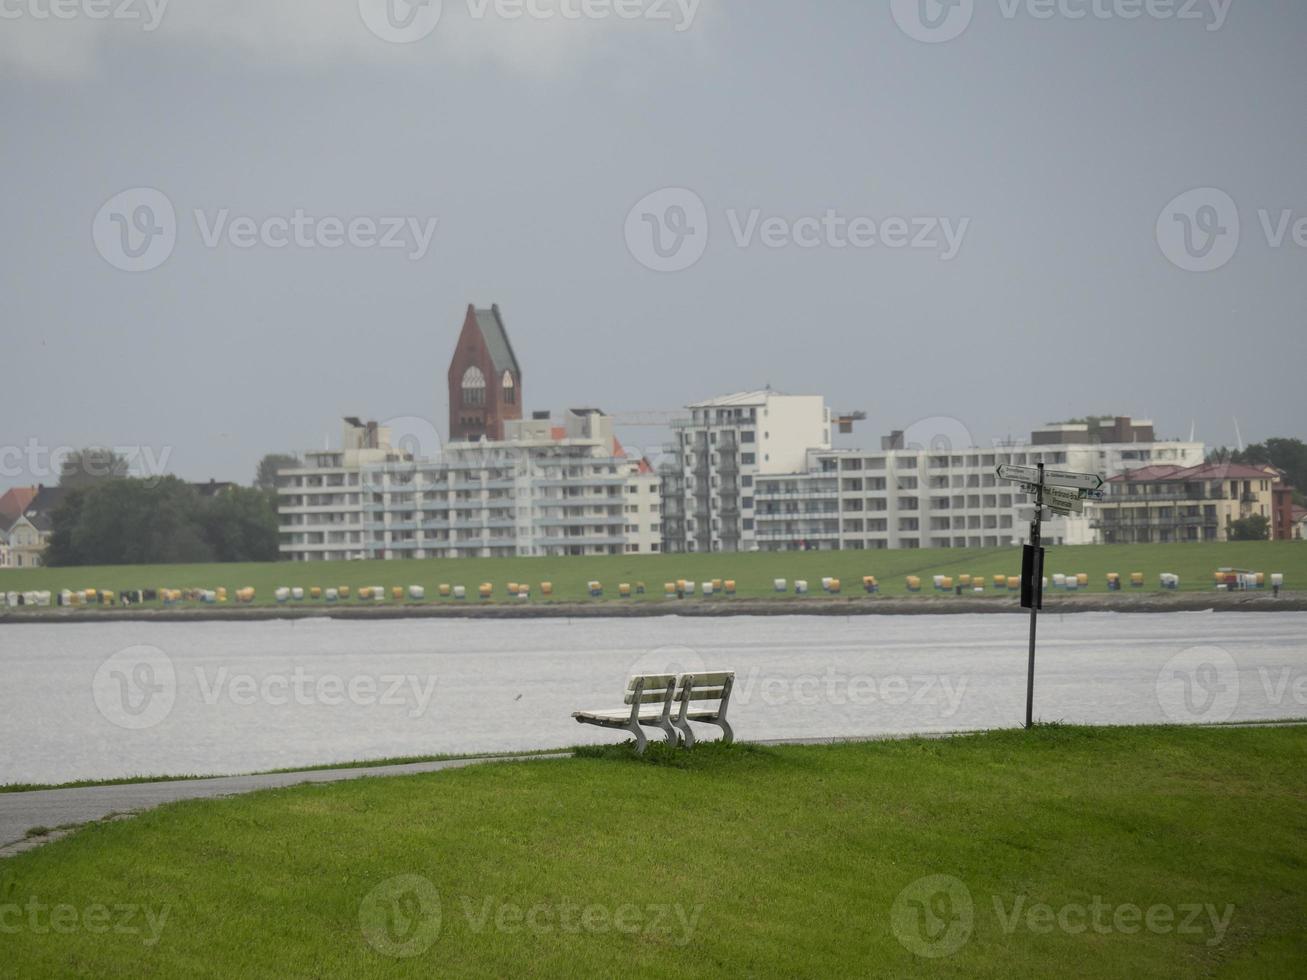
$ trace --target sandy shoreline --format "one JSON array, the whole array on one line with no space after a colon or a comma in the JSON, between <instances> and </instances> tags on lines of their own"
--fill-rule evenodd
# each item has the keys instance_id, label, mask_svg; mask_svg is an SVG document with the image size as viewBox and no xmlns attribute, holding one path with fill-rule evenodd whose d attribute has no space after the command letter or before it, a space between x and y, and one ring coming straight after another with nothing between
<instances>
[{"instance_id":1,"label":"sandy shoreline","mask_svg":"<svg viewBox=\"0 0 1307 980\"><path fill-rule=\"evenodd\" d=\"M475 604L335 605L284 605L267 607L111 608L53 608L0 614L0 625L34 623L259 621L313 618L352 620L384 620L430 618L471 619L637 618L674 615L683 617L913 615L967 614L1023 614L1016 597L980 598L941 596L902 598L815 596L803 599L689 599L625 604L617 601L586 603ZM1058 614L1092 612L1157 613L1213 610L1232 612L1307 612L1307 593L1286 593L1277 598L1268 593L1217 593L1213 592L1045 596L1044 612Z\"/></svg>"}]
</instances>

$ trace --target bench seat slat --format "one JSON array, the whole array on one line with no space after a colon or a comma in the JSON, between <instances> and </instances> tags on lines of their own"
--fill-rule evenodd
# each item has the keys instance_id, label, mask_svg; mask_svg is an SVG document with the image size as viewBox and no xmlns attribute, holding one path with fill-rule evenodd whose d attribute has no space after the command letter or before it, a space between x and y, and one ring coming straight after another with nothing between
<instances>
[{"instance_id":1,"label":"bench seat slat","mask_svg":"<svg viewBox=\"0 0 1307 980\"><path fill-rule=\"evenodd\" d=\"M630 708L622 709L579 711L573 713L573 718L581 718L598 721L615 721L624 723L629 722L631 715ZM641 722L657 722L662 718L661 709L656 711L641 710L638 717Z\"/></svg>"}]
</instances>

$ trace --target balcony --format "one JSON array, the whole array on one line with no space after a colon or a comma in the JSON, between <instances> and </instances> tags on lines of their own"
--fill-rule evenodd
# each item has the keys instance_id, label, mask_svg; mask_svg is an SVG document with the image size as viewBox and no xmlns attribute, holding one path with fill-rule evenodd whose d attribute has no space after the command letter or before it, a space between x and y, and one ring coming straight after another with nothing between
<instances>
[{"instance_id":1,"label":"balcony","mask_svg":"<svg viewBox=\"0 0 1307 980\"><path fill-rule=\"evenodd\" d=\"M625 477L617 476L585 476L581 477L560 478L538 481L537 486L548 488L587 487L617 487L624 486L627 481Z\"/></svg>"},{"instance_id":2,"label":"balcony","mask_svg":"<svg viewBox=\"0 0 1307 980\"><path fill-rule=\"evenodd\" d=\"M806 487L801 489L791 490L758 491L756 495L757 499L791 499L800 497L815 498L839 498L839 490L834 487L828 488Z\"/></svg>"},{"instance_id":3,"label":"balcony","mask_svg":"<svg viewBox=\"0 0 1307 980\"><path fill-rule=\"evenodd\" d=\"M624 523L621 516L590 516L558 517L539 518L534 522L537 526L550 528L567 526L598 527Z\"/></svg>"},{"instance_id":4,"label":"balcony","mask_svg":"<svg viewBox=\"0 0 1307 980\"><path fill-rule=\"evenodd\" d=\"M1089 523L1092 529L1110 530L1120 528L1150 528L1159 529L1185 527L1220 527L1220 519L1215 516L1181 516L1161 517L1154 515L1143 517L1120 517L1109 513L1101 513Z\"/></svg>"}]
</instances>

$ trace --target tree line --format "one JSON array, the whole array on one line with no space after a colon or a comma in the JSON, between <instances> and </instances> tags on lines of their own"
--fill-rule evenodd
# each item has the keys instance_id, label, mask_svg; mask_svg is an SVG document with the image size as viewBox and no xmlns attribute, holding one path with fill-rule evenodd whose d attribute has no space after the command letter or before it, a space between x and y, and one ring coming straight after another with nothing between
<instances>
[{"instance_id":1,"label":"tree line","mask_svg":"<svg viewBox=\"0 0 1307 980\"><path fill-rule=\"evenodd\" d=\"M299 462L292 457L270 457L261 462L254 487L233 486L205 495L194 485L172 476L150 479L127 477L125 465L104 457L104 450L87 450L68 459L59 484L68 491L52 514L52 535L44 556L45 565L58 566L277 561L280 552L275 489L276 471ZM96 466L81 465L92 458Z\"/></svg>"}]
</instances>

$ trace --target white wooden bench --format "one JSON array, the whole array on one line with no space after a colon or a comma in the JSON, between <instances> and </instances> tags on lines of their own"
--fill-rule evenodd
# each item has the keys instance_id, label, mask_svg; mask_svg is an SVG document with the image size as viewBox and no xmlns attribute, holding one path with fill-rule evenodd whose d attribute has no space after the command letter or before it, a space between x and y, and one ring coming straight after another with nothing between
<instances>
[{"instance_id":1,"label":"white wooden bench","mask_svg":"<svg viewBox=\"0 0 1307 980\"><path fill-rule=\"evenodd\" d=\"M573 712L573 717L580 723L629 731L635 737L637 754L643 753L648 742L642 728L647 727L660 729L669 743L673 743L678 739L677 729L671 719L671 711L679 686L679 675L666 674L662 675L643 675L630 677L623 702L630 708Z\"/></svg>"},{"instance_id":2,"label":"white wooden bench","mask_svg":"<svg viewBox=\"0 0 1307 980\"><path fill-rule=\"evenodd\" d=\"M690 725L692 721L715 725L723 730L722 742L729 744L733 741L733 731L726 718L734 676L733 672L706 672L696 675L639 675L628 680L624 701L628 708L574 712L573 716L579 723L626 730L635 737L637 754L643 754L647 744L643 728L655 728L663 731L666 743L673 744L679 738L689 749L697 740Z\"/></svg>"},{"instance_id":3,"label":"white wooden bench","mask_svg":"<svg viewBox=\"0 0 1307 980\"><path fill-rule=\"evenodd\" d=\"M734 672L703 672L696 674L682 675L678 685L677 702L678 706L675 723L687 748L692 748L697 740L688 722L694 721L714 725L723 731L722 743L729 744L733 743L734 733L726 718L734 679ZM708 702L715 702L715 706L709 706Z\"/></svg>"}]
</instances>

